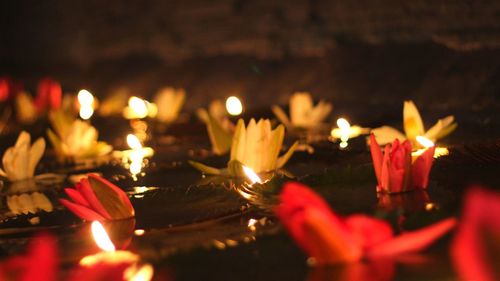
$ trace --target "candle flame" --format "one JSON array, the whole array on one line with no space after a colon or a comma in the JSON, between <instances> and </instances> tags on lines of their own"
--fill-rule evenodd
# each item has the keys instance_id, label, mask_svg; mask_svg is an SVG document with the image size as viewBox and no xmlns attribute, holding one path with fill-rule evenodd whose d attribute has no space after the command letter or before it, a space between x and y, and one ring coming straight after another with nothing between
<instances>
[{"instance_id":1,"label":"candle flame","mask_svg":"<svg viewBox=\"0 0 500 281\"><path fill-rule=\"evenodd\" d=\"M348 132L350 128L350 123L344 118L339 118L337 121L337 125L342 131L346 131Z\"/></svg>"},{"instance_id":2,"label":"candle flame","mask_svg":"<svg viewBox=\"0 0 500 281\"><path fill-rule=\"evenodd\" d=\"M416 138L417 142L421 144L423 147L428 148L432 147L436 144L429 139L423 136L417 136Z\"/></svg>"},{"instance_id":3,"label":"candle flame","mask_svg":"<svg viewBox=\"0 0 500 281\"><path fill-rule=\"evenodd\" d=\"M260 183L262 183L262 181L260 177L250 168L245 166L242 166L244 172L248 178L251 182L251 184Z\"/></svg>"},{"instance_id":4,"label":"candle flame","mask_svg":"<svg viewBox=\"0 0 500 281\"><path fill-rule=\"evenodd\" d=\"M93 221L91 225L92 234L94 239L96 243L99 248L106 252L113 252L115 251L115 247L103 226L99 221Z\"/></svg>"},{"instance_id":5,"label":"candle flame","mask_svg":"<svg viewBox=\"0 0 500 281\"><path fill-rule=\"evenodd\" d=\"M137 137L138 136L136 136L132 134L128 134L126 139L127 143L131 149L135 150L139 150L142 149L142 145Z\"/></svg>"},{"instance_id":6,"label":"candle flame","mask_svg":"<svg viewBox=\"0 0 500 281\"><path fill-rule=\"evenodd\" d=\"M235 116L239 115L242 113L243 109L242 103L241 102L237 97L233 96L230 97L226 99L226 108L229 114Z\"/></svg>"},{"instance_id":7,"label":"candle flame","mask_svg":"<svg viewBox=\"0 0 500 281\"><path fill-rule=\"evenodd\" d=\"M152 266L149 264L147 264L137 268L137 266L131 267L126 270L124 274L125 280L130 281L147 281L151 280L154 274L154 270Z\"/></svg>"},{"instance_id":8,"label":"candle flame","mask_svg":"<svg viewBox=\"0 0 500 281\"><path fill-rule=\"evenodd\" d=\"M142 99L135 96L131 96L128 101L128 105L134 113L138 118L144 118L149 115L148 114L148 105L146 101Z\"/></svg>"},{"instance_id":9,"label":"candle flame","mask_svg":"<svg viewBox=\"0 0 500 281\"><path fill-rule=\"evenodd\" d=\"M79 113L79 115L82 119L87 120L93 115L94 111L94 98L92 94L88 91L84 89L83 89L78 92L77 98L80 106Z\"/></svg>"}]
</instances>

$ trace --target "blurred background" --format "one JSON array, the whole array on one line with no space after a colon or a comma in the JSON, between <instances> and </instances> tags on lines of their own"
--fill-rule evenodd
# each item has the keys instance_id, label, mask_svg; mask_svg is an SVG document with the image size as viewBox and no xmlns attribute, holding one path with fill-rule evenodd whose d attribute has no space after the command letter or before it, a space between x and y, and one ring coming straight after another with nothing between
<instances>
[{"instance_id":1,"label":"blurred background","mask_svg":"<svg viewBox=\"0 0 500 281\"><path fill-rule=\"evenodd\" d=\"M75 91L86 87L100 98L124 86L133 94L149 98L161 87L167 85L185 88L189 98L186 108L193 109L206 104L213 98L234 95L241 96L249 107L268 106L273 103L285 103L293 91L310 91L314 97L333 101L337 109L347 107L397 106L397 115L404 99L413 99L422 110L444 110L496 111L500 106L500 1L443 1L421 0L412 1L286 0L199 0L103 1L95 0L77 1L48 0L44 1L1 1L0 10L0 75L11 75L34 92L38 79L47 76L60 80L65 91Z\"/></svg>"}]
</instances>

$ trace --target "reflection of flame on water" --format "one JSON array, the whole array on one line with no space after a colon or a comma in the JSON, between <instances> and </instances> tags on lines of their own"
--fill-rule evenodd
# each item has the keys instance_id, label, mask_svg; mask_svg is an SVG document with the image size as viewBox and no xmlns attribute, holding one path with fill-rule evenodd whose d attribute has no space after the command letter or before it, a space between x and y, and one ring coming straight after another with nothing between
<instances>
[{"instance_id":1,"label":"reflection of flame on water","mask_svg":"<svg viewBox=\"0 0 500 281\"><path fill-rule=\"evenodd\" d=\"M429 139L423 136L417 136L416 138L417 142L423 146L425 148L421 149L417 149L419 150L412 152L412 157L417 157L424 153L428 148L435 146L434 142L433 142ZM449 150L447 148L443 147L435 147L434 158L436 158L447 155L449 154Z\"/></svg>"},{"instance_id":2,"label":"reflection of flame on water","mask_svg":"<svg viewBox=\"0 0 500 281\"><path fill-rule=\"evenodd\" d=\"M237 97L233 96L230 97L226 99L226 108L229 114L233 116L236 116L241 114L243 110L243 107L241 102Z\"/></svg>"},{"instance_id":3,"label":"reflection of flame on water","mask_svg":"<svg viewBox=\"0 0 500 281\"><path fill-rule=\"evenodd\" d=\"M77 97L79 105L79 115L83 120L87 120L93 115L94 111L94 98L92 94L88 91L84 89L83 89L78 92Z\"/></svg>"}]
</instances>

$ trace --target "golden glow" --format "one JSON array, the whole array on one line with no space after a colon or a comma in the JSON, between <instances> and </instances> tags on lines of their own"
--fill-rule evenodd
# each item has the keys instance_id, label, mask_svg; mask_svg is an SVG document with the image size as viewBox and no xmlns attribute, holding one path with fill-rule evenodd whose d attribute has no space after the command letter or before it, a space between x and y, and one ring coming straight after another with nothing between
<instances>
[{"instance_id":1,"label":"golden glow","mask_svg":"<svg viewBox=\"0 0 500 281\"><path fill-rule=\"evenodd\" d=\"M126 139L127 143L131 149L136 150L138 150L142 149L142 145L139 140L136 136L132 134L128 134Z\"/></svg>"},{"instance_id":2,"label":"golden glow","mask_svg":"<svg viewBox=\"0 0 500 281\"><path fill-rule=\"evenodd\" d=\"M127 269L124 273L125 280L130 281L148 281L152 279L154 272L153 268L150 264L146 264L138 268L137 265L132 266L128 268Z\"/></svg>"},{"instance_id":3,"label":"golden glow","mask_svg":"<svg viewBox=\"0 0 500 281\"><path fill-rule=\"evenodd\" d=\"M245 174L251 182L251 184L260 183L262 183L262 181L261 179L252 169L245 166L242 166L243 170Z\"/></svg>"},{"instance_id":4,"label":"golden glow","mask_svg":"<svg viewBox=\"0 0 500 281\"><path fill-rule=\"evenodd\" d=\"M79 105L79 115L83 120L87 120L93 115L94 111L95 104L94 103L94 98L92 94L88 91L84 89L83 89L78 92L78 93L77 97Z\"/></svg>"},{"instance_id":5,"label":"golden glow","mask_svg":"<svg viewBox=\"0 0 500 281\"><path fill-rule=\"evenodd\" d=\"M429 139L423 136L416 136L416 138L417 142L423 146L423 147L428 148L432 147L436 144Z\"/></svg>"},{"instance_id":6,"label":"golden glow","mask_svg":"<svg viewBox=\"0 0 500 281\"><path fill-rule=\"evenodd\" d=\"M226 108L229 114L233 116L236 116L241 114L243 110L243 107L241 102L237 97L233 96L230 97L226 99Z\"/></svg>"},{"instance_id":7,"label":"golden glow","mask_svg":"<svg viewBox=\"0 0 500 281\"><path fill-rule=\"evenodd\" d=\"M141 236L145 234L145 230L143 229L136 229L135 231L134 229L134 234L137 236Z\"/></svg>"},{"instance_id":8,"label":"golden glow","mask_svg":"<svg viewBox=\"0 0 500 281\"><path fill-rule=\"evenodd\" d=\"M335 139L340 139L341 143L340 141L339 147L342 149L346 148L348 145L348 141L350 138L354 138L359 136L363 134L367 134L370 130L367 128L363 128L359 126L355 125L351 126L351 124L344 118L340 118L338 119L337 120L337 124L338 128L333 128L331 131L331 136Z\"/></svg>"},{"instance_id":9,"label":"golden glow","mask_svg":"<svg viewBox=\"0 0 500 281\"><path fill-rule=\"evenodd\" d=\"M258 221L259 220L251 219L248 222L248 228L252 231L256 231L256 226L255 226Z\"/></svg>"},{"instance_id":10,"label":"golden glow","mask_svg":"<svg viewBox=\"0 0 500 281\"><path fill-rule=\"evenodd\" d=\"M423 146L424 147L423 149L419 149L413 152L412 153L412 157L416 158L417 157L421 155L429 148L434 146L436 144L429 139L425 137L421 136L417 136L416 138L417 142ZM433 156L434 158L438 158L449 154L449 150L445 147L435 147L434 155Z\"/></svg>"},{"instance_id":11,"label":"golden glow","mask_svg":"<svg viewBox=\"0 0 500 281\"><path fill-rule=\"evenodd\" d=\"M98 221L93 221L91 225L92 234L94 239L96 243L99 248L106 252L113 252L115 251L115 247L113 243L111 241L107 233L102 224Z\"/></svg>"},{"instance_id":12,"label":"golden glow","mask_svg":"<svg viewBox=\"0 0 500 281\"><path fill-rule=\"evenodd\" d=\"M145 118L148 114L148 110L147 106L146 101L135 96L133 96L129 98L128 105L137 118Z\"/></svg>"}]
</instances>

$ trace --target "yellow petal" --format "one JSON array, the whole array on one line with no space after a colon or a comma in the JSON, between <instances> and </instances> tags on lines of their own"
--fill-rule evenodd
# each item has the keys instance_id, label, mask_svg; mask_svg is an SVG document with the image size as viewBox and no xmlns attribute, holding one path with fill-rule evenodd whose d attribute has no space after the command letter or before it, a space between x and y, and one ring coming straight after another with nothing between
<instances>
[{"instance_id":1,"label":"yellow petal","mask_svg":"<svg viewBox=\"0 0 500 281\"><path fill-rule=\"evenodd\" d=\"M292 125L288 117L285 112L281 107L275 105L271 108L274 114L282 124L283 124L287 127L291 129Z\"/></svg>"},{"instance_id":2,"label":"yellow petal","mask_svg":"<svg viewBox=\"0 0 500 281\"><path fill-rule=\"evenodd\" d=\"M406 139L405 135L400 132L394 128L393 128L389 126L381 126L383 127L376 128L371 130L371 131L375 136L377 143L381 146L392 143L395 139L402 141Z\"/></svg>"},{"instance_id":3,"label":"yellow petal","mask_svg":"<svg viewBox=\"0 0 500 281\"><path fill-rule=\"evenodd\" d=\"M298 141L296 141L289 149L285 154L278 158L277 163L277 168L281 168L286 164L293 154L295 150L298 145Z\"/></svg>"},{"instance_id":4,"label":"yellow petal","mask_svg":"<svg viewBox=\"0 0 500 281\"><path fill-rule=\"evenodd\" d=\"M45 150L46 144L44 139L43 138L39 138L31 147L29 153L29 165L28 176L33 177L35 170L36 166L42 157Z\"/></svg>"},{"instance_id":5,"label":"yellow petal","mask_svg":"<svg viewBox=\"0 0 500 281\"><path fill-rule=\"evenodd\" d=\"M416 136L420 136L424 135L425 131L423 123L420 115L418 110L413 101L405 101L404 103L403 114L404 128L407 138L411 140L415 140Z\"/></svg>"}]
</instances>

